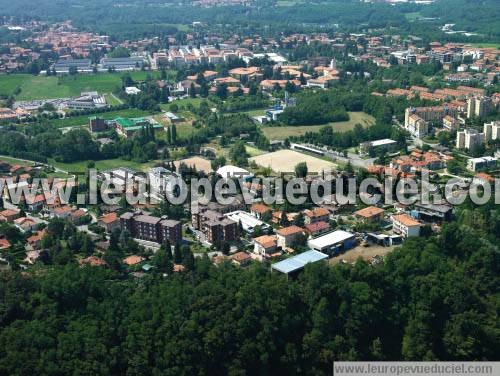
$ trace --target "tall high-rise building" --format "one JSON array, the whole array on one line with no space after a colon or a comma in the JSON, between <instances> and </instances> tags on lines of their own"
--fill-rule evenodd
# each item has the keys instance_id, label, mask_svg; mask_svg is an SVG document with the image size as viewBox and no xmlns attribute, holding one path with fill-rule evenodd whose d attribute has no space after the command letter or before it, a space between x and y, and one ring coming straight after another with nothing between
<instances>
[{"instance_id":1,"label":"tall high-rise building","mask_svg":"<svg viewBox=\"0 0 500 376\"><path fill-rule=\"evenodd\" d=\"M481 96L477 97L472 97L468 99L467 104L467 118L476 117L483 117L488 115L491 109L492 105L492 101L490 97Z\"/></svg>"},{"instance_id":2,"label":"tall high-rise building","mask_svg":"<svg viewBox=\"0 0 500 376\"><path fill-rule=\"evenodd\" d=\"M496 140L500 139L500 121L493 121L489 123L484 123L484 133L485 141L487 142L492 140Z\"/></svg>"},{"instance_id":3,"label":"tall high-rise building","mask_svg":"<svg viewBox=\"0 0 500 376\"><path fill-rule=\"evenodd\" d=\"M464 149L473 150L475 149L484 143L485 137L484 133L480 133L474 129L467 129L462 131L457 132L456 144L456 148L460 149Z\"/></svg>"}]
</instances>

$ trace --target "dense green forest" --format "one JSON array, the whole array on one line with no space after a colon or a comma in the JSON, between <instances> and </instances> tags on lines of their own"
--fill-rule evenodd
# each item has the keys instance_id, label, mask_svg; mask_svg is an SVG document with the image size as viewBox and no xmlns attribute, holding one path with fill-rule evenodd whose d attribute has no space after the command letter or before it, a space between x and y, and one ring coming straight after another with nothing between
<instances>
[{"instance_id":1,"label":"dense green forest","mask_svg":"<svg viewBox=\"0 0 500 376\"><path fill-rule=\"evenodd\" d=\"M14 1L0 0L0 5L3 14L23 19L27 17L52 21L73 20L77 27L110 35L118 39L125 39L142 35L163 35L176 32L180 24L189 25L194 21L207 22L212 27L227 25L239 25L241 32L299 32L315 28L326 31L335 30L351 31L378 28L396 28L397 32L417 33L421 36L426 35L452 39L458 38L439 32L439 27L446 23L455 23L457 30L475 31L482 34L479 38L496 41L500 36L500 10L496 0L438 0L431 5L413 4L402 4L395 7L385 3L365 3L358 0L334 0L318 2L314 1L299 2L280 7L278 1L258 0L250 2L247 6L228 6L206 7L193 6L191 2L170 2L162 0L151 0L144 6L145 1L133 1L123 4L115 0L87 0L84 7L78 0L42 0L35 2L28 0L20 0ZM226 29L230 32L236 31L233 26Z\"/></svg>"},{"instance_id":2,"label":"dense green forest","mask_svg":"<svg viewBox=\"0 0 500 376\"><path fill-rule=\"evenodd\" d=\"M466 202L457 213L457 221L444 227L438 236L408 240L403 246L386 257L385 261L373 266L359 260L354 266L317 264L308 266L297 280L288 280L262 266L254 266L246 271L229 265L214 267L207 258L198 259L193 271L166 277L153 273L142 279L133 279L122 272L101 267L78 267L71 261L65 266L53 266L31 272L3 272L0 277L0 374L19 375L37 374L66 375L126 374L131 375L217 375L331 374L331 363L333 359L398 360L499 360L500 330L498 317L499 303L499 269L500 211L494 204L478 207Z\"/></svg>"}]
</instances>

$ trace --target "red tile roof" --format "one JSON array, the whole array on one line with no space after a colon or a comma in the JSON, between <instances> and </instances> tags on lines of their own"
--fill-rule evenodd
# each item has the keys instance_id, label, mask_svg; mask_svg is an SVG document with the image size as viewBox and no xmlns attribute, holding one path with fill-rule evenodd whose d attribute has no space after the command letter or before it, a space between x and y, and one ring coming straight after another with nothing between
<instances>
[{"instance_id":1,"label":"red tile roof","mask_svg":"<svg viewBox=\"0 0 500 376\"><path fill-rule=\"evenodd\" d=\"M359 210L354 213L355 215L360 216L366 218L370 218L379 215L384 212L384 210L380 208L374 206L370 206Z\"/></svg>"},{"instance_id":2,"label":"red tile roof","mask_svg":"<svg viewBox=\"0 0 500 376\"><path fill-rule=\"evenodd\" d=\"M301 227L294 225L280 229L276 231L276 234L283 236L286 236L303 232L303 230Z\"/></svg>"},{"instance_id":3,"label":"red tile roof","mask_svg":"<svg viewBox=\"0 0 500 376\"><path fill-rule=\"evenodd\" d=\"M312 233L325 230L330 228L330 225L327 223L323 221L318 221L320 222L317 222L310 224L304 226L307 232Z\"/></svg>"}]
</instances>

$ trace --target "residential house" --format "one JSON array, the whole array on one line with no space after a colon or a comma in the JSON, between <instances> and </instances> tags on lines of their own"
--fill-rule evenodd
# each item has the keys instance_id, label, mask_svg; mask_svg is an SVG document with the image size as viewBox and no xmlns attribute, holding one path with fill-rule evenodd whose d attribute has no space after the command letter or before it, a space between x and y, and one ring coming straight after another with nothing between
<instances>
[{"instance_id":1,"label":"residential house","mask_svg":"<svg viewBox=\"0 0 500 376\"><path fill-rule=\"evenodd\" d=\"M135 255L131 255L123 259L123 263L128 266L131 266L136 265L144 261L146 259L141 256Z\"/></svg>"},{"instance_id":2,"label":"residential house","mask_svg":"<svg viewBox=\"0 0 500 376\"><path fill-rule=\"evenodd\" d=\"M329 218L329 212L326 208L318 207L311 210L308 209L304 211L304 216L305 224L310 224L322 221L324 222L328 222Z\"/></svg>"},{"instance_id":3,"label":"residential house","mask_svg":"<svg viewBox=\"0 0 500 376\"><path fill-rule=\"evenodd\" d=\"M286 247L291 247L301 234L302 236L304 232L303 228L294 225L277 230L276 233L277 246L283 249L288 248Z\"/></svg>"},{"instance_id":4,"label":"residential house","mask_svg":"<svg viewBox=\"0 0 500 376\"><path fill-rule=\"evenodd\" d=\"M361 220L365 223L379 223L383 220L384 216L384 210L380 208L374 206L370 206L359 210L354 213L355 217Z\"/></svg>"},{"instance_id":5,"label":"residential house","mask_svg":"<svg viewBox=\"0 0 500 376\"><path fill-rule=\"evenodd\" d=\"M238 266L239 266L243 267L248 265L251 261L251 256L245 252L238 252L234 254L233 254L231 258L233 263Z\"/></svg>"},{"instance_id":6,"label":"residential house","mask_svg":"<svg viewBox=\"0 0 500 376\"><path fill-rule=\"evenodd\" d=\"M417 221L410 216L406 214L398 214L392 216L393 232L402 236L406 238L406 237L419 236L420 232L421 223Z\"/></svg>"},{"instance_id":7,"label":"residential house","mask_svg":"<svg viewBox=\"0 0 500 376\"><path fill-rule=\"evenodd\" d=\"M38 226L38 224L34 219L26 217L21 217L14 220L14 222L15 226L19 228L21 232L35 231Z\"/></svg>"},{"instance_id":8,"label":"residential house","mask_svg":"<svg viewBox=\"0 0 500 376\"><path fill-rule=\"evenodd\" d=\"M310 224L308 224L304 226L305 232L308 236L313 237L315 237L327 232L330 230L330 226L328 222L321 221Z\"/></svg>"},{"instance_id":9,"label":"residential house","mask_svg":"<svg viewBox=\"0 0 500 376\"><path fill-rule=\"evenodd\" d=\"M120 226L120 219L117 214L116 212L112 212L102 215L98 220L98 225L102 227L106 230L107 233L111 233L115 228L119 228Z\"/></svg>"},{"instance_id":10,"label":"residential house","mask_svg":"<svg viewBox=\"0 0 500 376\"><path fill-rule=\"evenodd\" d=\"M5 250L10 248L11 247L11 243L9 241L4 235L0 235L0 250Z\"/></svg>"},{"instance_id":11,"label":"residential house","mask_svg":"<svg viewBox=\"0 0 500 376\"><path fill-rule=\"evenodd\" d=\"M260 219L267 213L271 213L272 212L271 208L263 204L259 203L253 203L250 209L251 214L257 218ZM1 216L1 212L0 214Z\"/></svg>"},{"instance_id":12,"label":"residential house","mask_svg":"<svg viewBox=\"0 0 500 376\"><path fill-rule=\"evenodd\" d=\"M0 222L7 222L11 223L12 222L20 216L20 211L18 210L7 209L0 212Z\"/></svg>"},{"instance_id":13,"label":"residential house","mask_svg":"<svg viewBox=\"0 0 500 376\"><path fill-rule=\"evenodd\" d=\"M43 229L42 231L38 231L26 239L27 243L32 249L36 250L40 249L41 245L41 241L44 235L45 235L45 231Z\"/></svg>"},{"instance_id":14,"label":"residential house","mask_svg":"<svg viewBox=\"0 0 500 376\"><path fill-rule=\"evenodd\" d=\"M254 239L254 248L253 253L260 259L266 258L277 252L277 242L275 236L268 235L264 235Z\"/></svg>"}]
</instances>

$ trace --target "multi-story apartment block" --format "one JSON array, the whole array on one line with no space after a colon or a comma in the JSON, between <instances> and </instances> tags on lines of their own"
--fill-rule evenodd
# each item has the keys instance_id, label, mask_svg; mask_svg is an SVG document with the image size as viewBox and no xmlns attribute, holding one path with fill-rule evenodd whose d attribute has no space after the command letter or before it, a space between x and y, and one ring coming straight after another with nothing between
<instances>
[{"instance_id":1,"label":"multi-story apartment block","mask_svg":"<svg viewBox=\"0 0 500 376\"><path fill-rule=\"evenodd\" d=\"M492 121L492 122L484 124L484 137L486 142L500 139L500 121Z\"/></svg>"},{"instance_id":2,"label":"multi-story apartment block","mask_svg":"<svg viewBox=\"0 0 500 376\"><path fill-rule=\"evenodd\" d=\"M484 133L480 133L474 129L465 129L465 130L457 132L456 141L456 148L459 149L475 150L478 147L483 144L485 140Z\"/></svg>"},{"instance_id":3,"label":"multi-story apartment block","mask_svg":"<svg viewBox=\"0 0 500 376\"><path fill-rule=\"evenodd\" d=\"M443 119L443 128L444 128L451 131L456 130L458 129L459 125L459 121L455 118L451 117L453 116L446 115Z\"/></svg>"},{"instance_id":4,"label":"multi-story apartment block","mask_svg":"<svg viewBox=\"0 0 500 376\"><path fill-rule=\"evenodd\" d=\"M467 160L467 169L471 171L477 171L490 168L493 168L497 166L497 158L489 156L484 156L486 157L472 158Z\"/></svg>"},{"instance_id":5,"label":"multi-story apartment block","mask_svg":"<svg viewBox=\"0 0 500 376\"><path fill-rule=\"evenodd\" d=\"M444 117L448 115L453 117L457 117L459 112L457 108L453 106L449 106L446 104L438 106L420 107L410 107L405 110L405 124L407 124L409 117L413 114L418 116L427 122L441 122Z\"/></svg>"},{"instance_id":6,"label":"multi-story apartment block","mask_svg":"<svg viewBox=\"0 0 500 376\"><path fill-rule=\"evenodd\" d=\"M483 117L488 115L491 110L492 106L492 102L491 97L479 96L477 97L469 98L467 102L467 117L470 118L475 116L478 117Z\"/></svg>"},{"instance_id":7,"label":"multi-story apartment block","mask_svg":"<svg viewBox=\"0 0 500 376\"><path fill-rule=\"evenodd\" d=\"M239 231L238 230L238 223L225 216L222 212L209 209L207 206L201 206L194 205L191 209L192 224L195 229L201 231L206 236L206 240L211 243L216 243L226 241L233 241L237 239Z\"/></svg>"},{"instance_id":8,"label":"multi-story apartment block","mask_svg":"<svg viewBox=\"0 0 500 376\"><path fill-rule=\"evenodd\" d=\"M181 222L137 213L127 212L120 216L120 225L122 230L128 230L133 238L159 243L162 243L168 240L174 245L182 240L182 227Z\"/></svg>"},{"instance_id":9,"label":"multi-story apartment block","mask_svg":"<svg viewBox=\"0 0 500 376\"><path fill-rule=\"evenodd\" d=\"M426 121L424 120L419 116L415 114L413 114L408 117L407 121L405 121L405 128L409 133L415 137L420 138L424 137L428 132L428 126Z\"/></svg>"}]
</instances>

